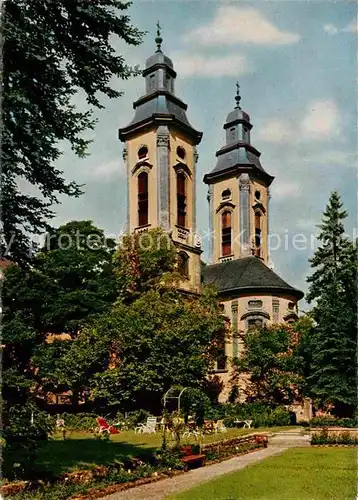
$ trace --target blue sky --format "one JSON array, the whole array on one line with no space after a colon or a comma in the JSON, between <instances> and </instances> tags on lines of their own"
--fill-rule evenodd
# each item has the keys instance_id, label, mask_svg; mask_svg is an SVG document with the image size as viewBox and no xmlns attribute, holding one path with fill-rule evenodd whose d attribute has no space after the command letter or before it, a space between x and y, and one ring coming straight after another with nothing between
<instances>
[{"instance_id":1,"label":"blue sky","mask_svg":"<svg viewBox=\"0 0 358 500\"><path fill-rule=\"evenodd\" d=\"M146 58L154 52L155 23L159 19L162 26L163 51L172 58L177 73L176 94L188 104L188 117L193 126L205 134L199 147L197 207L199 229L206 231L208 226L208 211L205 185L201 182L203 175L215 166L215 153L224 143L223 125L227 114L234 107L235 83L238 79L241 86L242 108L249 113L254 126L251 137L253 145L260 150L263 167L275 177L270 208L270 231L290 242L271 252L274 269L291 284L306 290L305 279L309 271L308 259L313 249L293 249L292 243L293 234L302 233L307 237L313 234L332 189L338 189L349 212L346 229L351 235L356 227L357 205L357 90L356 53L357 49L356 4L352 2L307 1L234 1L135 1L128 11L135 25L148 32L141 47L128 47L118 39L113 42L118 52L124 55L128 63L143 66ZM133 117L132 102L144 93L144 80L140 76L127 82L113 81L113 85L125 93L117 100L103 100L107 108L95 113L99 121L94 132L90 134L94 141L90 148L90 156L82 161L66 150L58 165L68 178L84 184L85 194L77 200L66 199L56 208L57 216L53 224L61 224L72 219L91 219L108 233L118 235L124 227L126 214L125 200L126 180L122 154L123 145L117 138L117 129L127 124ZM208 259L206 243L203 258Z\"/></svg>"}]
</instances>

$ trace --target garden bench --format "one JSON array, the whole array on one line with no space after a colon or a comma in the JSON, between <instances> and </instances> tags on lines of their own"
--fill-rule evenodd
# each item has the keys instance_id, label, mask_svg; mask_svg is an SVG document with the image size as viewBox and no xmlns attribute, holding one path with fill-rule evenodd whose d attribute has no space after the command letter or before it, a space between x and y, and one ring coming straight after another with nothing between
<instances>
[{"instance_id":1,"label":"garden bench","mask_svg":"<svg viewBox=\"0 0 358 500\"><path fill-rule=\"evenodd\" d=\"M190 464L197 465L200 467L205 465L206 458L206 454L193 454L192 447L193 446L184 446L181 448L181 452L185 455L181 458L181 460L184 464L185 471L186 470L188 470Z\"/></svg>"}]
</instances>

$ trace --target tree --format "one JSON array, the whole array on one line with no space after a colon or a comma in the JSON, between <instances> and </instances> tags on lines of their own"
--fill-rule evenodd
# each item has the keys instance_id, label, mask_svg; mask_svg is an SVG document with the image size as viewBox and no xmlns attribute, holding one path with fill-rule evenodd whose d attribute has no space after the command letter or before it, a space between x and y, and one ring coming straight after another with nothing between
<instances>
[{"instance_id":1,"label":"tree","mask_svg":"<svg viewBox=\"0 0 358 500\"><path fill-rule=\"evenodd\" d=\"M311 267L315 270L307 280L310 285L307 300L316 302L313 311L313 316L317 324L310 344L311 348L311 357L310 374L307 380L312 396L322 405L334 405L336 414L344 416L352 414L356 405L356 357L357 341L356 336L357 314L356 300L357 292L357 273L358 259L355 245L345 237L343 220L348 216L337 192L333 192L323 215L319 236L320 245L311 260Z\"/></svg>"},{"instance_id":2,"label":"tree","mask_svg":"<svg viewBox=\"0 0 358 500\"><path fill-rule=\"evenodd\" d=\"M175 245L168 234L160 228L156 228L144 233L128 235L125 236L114 257L115 263L115 272L119 296L119 299L127 303L132 301L143 293L162 283L166 287L166 283L173 284L177 283L180 277L176 272L178 255Z\"/></svg>"},{"instance_id":3,"label":"tree","mask_svg":"<svg viewBox=\"0 0 358 500\"><path fill-rule=\"evenodd\" d=\"M283 404L288 405L301 398L302 386L302 375L301 371L302 361L299 355L299 328L289 325L279 324L247 331L242 336L244 347L243 356L235 361L236 369L236 376L245 375L245 386L243 390L248 400L260 402L273 406Z\"/></svg>"},{"instance_id":4,"label":"tree","mask_svg":"<svg viewBox=\"0 0 358 500\"><path fill-rule=\"evenodd\" d=\"M112 260L116 244L113 240L105 238L103 231L97 228L89 221L74 221L54 230L48 234L43 249L34 256L31 269L23 269L16 265L12 265L6 270L3 291L3 304L4 312L2 341L4 345L3 360L3 394L5 399L13 404L26 401L30 390L36 380L42 386L42 377L50 379L57 369L56 361L67 347L66 342L56 342L47 345L48 335L68 333L71 338L75 338L80 330L93 318L107 311L116 298L116 286Z\"/></svg>"},{"instance_id":5,"label":"tree","mask_svg":"<svg viewBox=\"0 0 358 500\"><path fill-rule=\"evenodd\" d=\"M187 297L173 289L165 290L152 289L128 305L121 303L117 304L109 315L98 322L95 328L82 333L91 337L93 346L105 336L109 342L103 371L95 375L93 398L104 405L112 405L126 411L139 408L145 408L152 411L158 411L161 407L161 397L172 385L181 385L187 387L204 388L207 375L212 368L218 352L218 343L222 339L221 333L224 327L224 322L220 314L216 296L210 291L204 291L203 297Z\"/></svg>"},{"instance_id":6,"label":"tree","mask_svg":"<svg viewBox=\"0 0 358 500\"><path fill-rule=\"evenodd\" d=\"M92 114L93 108L102 108L99 95L109 98L117 98L122 94L110 85L113 76L126 80L137 73L139 69L129 67L122 56L117 54L111 44L114 35L130 45L139 45L144 34L130 24L130 18L124 12L131 3L119 0L8 0L2 3L3 58L2 97L2 210L3 232L1 244L2 256L7 249L12 259L21 263L27 262L31 255L29 234L38 234L49 228L48 221L55 215L50 206L58 201L58 195L79 196L82 188L74 182L67 182L54 164L61 155L61 149L66 141L80 158L85 155L89 141L82 135L96 125ZM77 94L86 98L88 109L84 111L77 110L73 99ZM22 186L29 185L33 187L31 191L39 194L26 194L20 191L19 180Z\"/></svg>"}]
</instances>

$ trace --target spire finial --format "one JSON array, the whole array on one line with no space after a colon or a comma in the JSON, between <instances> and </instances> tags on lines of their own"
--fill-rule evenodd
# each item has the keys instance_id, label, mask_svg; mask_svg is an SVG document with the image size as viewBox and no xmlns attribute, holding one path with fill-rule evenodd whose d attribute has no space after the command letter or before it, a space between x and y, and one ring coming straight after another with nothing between
<instances>
[{"instance_id":1,"label":"spire finial","mask_svg":"<svg viewBox=\"0 0 358 500\"><path fill-rule=\"evenodd\" d=\"M236 95L235 97L236 105L235 109L241 109L240 104L241 99L240 92L240 86L238 80L236 83Z\"/></svg>"},{"instance_id":2,"label":"spire finial","mask_svg":"<svg viewBox=\"0 0 358 500\"><path fill-rule=\"evenodd\" d=\"M163 40L161 36L161 27L159 23L159 21L158 20L156 24L157 28L157 38L156 36L155 41L157 45L157 51L161 51L161 44Z\"/></svg>"}]
</instances>

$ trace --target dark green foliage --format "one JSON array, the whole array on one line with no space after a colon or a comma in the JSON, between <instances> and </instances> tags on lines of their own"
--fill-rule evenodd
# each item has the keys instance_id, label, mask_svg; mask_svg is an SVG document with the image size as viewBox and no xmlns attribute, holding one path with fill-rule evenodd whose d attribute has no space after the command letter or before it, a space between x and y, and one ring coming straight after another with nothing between
<instances>
[{"instance_id":1,"label":"dark green foliage","mask_svg":"<svg viewBox=\"0 0 358 500\"><path fill-rule=\"evenodd\" d=\"M219 418L224 418L225 424L229 427L235 427L235 420L252 420L252 427L256 428L261 427L269 427L290 425L290 413L288 409L283 406L278 406L274 408L270 408L267 404L257 402L255 403L248 403L232 405L225 405L224 412Z\"/></svg>"},{"instance_id":2,"label":"dark green foliage","mask_svg":"<svg viewBox=\"0 0 358 500\"><path fill-rule=\"evenodd\" d=\"M323 417L313 417L309 422L310 427L341 427L354 428L358 428L358 418L337 418L333 416L327 416Z\"/></svg>"},{"instance_id":3,"label":"dark green foliage","mask_svg":"<svg viewBox=\"0 0 358 500\"><path fill-rule=\"evenodd\" d=\"M299 329L294 326L280 324L248 331L243 335L244 351L242 357L235 361L237 371L235 375L245 374L247 378L247 383L244 391L249 400L264 403L271 406L283 404L290 404L301 396L302 376L302 362L299 350ZM233 376L233 384L237 377Z\"/></svg>"},{"instance_id":4,"label":"dark green foliage","mask_svg":"<svg viewBox=\"0 0 358 500\"><path fill-rule=\"evenodd\" d=\"M98 416L97 414L89 413L80 413L74 414L65 412L58 415L52 417L54 424L58 418L63 419L65 423L64 424L65 430L88 431L92 431L98 427L96 420Z\"/></svg>"},{"instance_id":5,"label":"dark green foliage","mask_svg":"<svg viewBox=\"0 0 358 500\"><path fill-rule=\"evenodd\" d=\"M23 269L15 265L7 267L3 289L3 334L2 341L5 346L3 353L3 394L7 401L19 402L26 399L30 387L34 388L34 382L38 381L38 389L42 391L62 391L70 388L74 390L74 403L78 398L84 382L79 380L78 371L81 363L83 369L90 364L91 358L81 359L73 357L71 341L59 341L49 344L44 342L48 334L67 333L73 338L81 328L93 318L109 309L116 296L116 288L112 260L115 242L104 237L103 231L97 228L89 221L75 221L60 227L49 234L44 247L34 258L30 269ZM39 368L35 375L34 367ZM66 245L61 249L61 242Z\"/></svg>"},{"instance_id":6,"label":"dark green foliage","mask_svg":"<svg viewBox=\"0 0 358 500\"><path fill-rule=\"evenodd\" d=\"M177 251L168 233L159 228L144 233L128 235L124 237L122 242L115 255L115 271L116 275L119 299L127 303L132 301L140 296L141 294L150 290L154 287L166 287L170 283L176 284L175 268L177 260Z\"/></svg>"},{"instance_id":7,"label":"dark green foliage","mask_svg":"<svg viewBox=\"0 0 358 500\"><path fill-rule=\"evenodd\" d=\"M118 0L7 0L2 7L3 34L2 149L2 219L6 243L2 240L2 255L10 243L10 257L18 262L26 262L31 258L29 233L38 233L48 228L48 220L55 215L50 207L58 200L59 195L77 196L81 195L81 187L73 182L67 182L55 164L66 142L78 156L83 157L90 141L85 138L84 132L93 129L95 124L91 109L102 107L100 97L117 98L122 94L111 86L113 76L126 79L138 73L137 68L128 67L121 55L116 54L111 42L114 36L131 45L140 44L143 34L132 26L125 12L130 3ZM76 95L86 98L86 110L76 108L73 100ZM22 187L31 186L31 195L20 191L19 179Z\"/></svg>"},{"instance_id":8,"label":"dark green foliage","mask_svg":"<svg viewBox=\"0 0 358 500\"><path fill-rule=\"evenodd\" d=\"M211 405L209 397L205 394L201 389L190 388L185 390L181 398L181 411L186 419L190 414L194 419L198 426L202 426L206 417L207 419L210 409Z\"/></svg>"},{"instance_id":9,"label":"dark green foliage","mask_svg":"<svg viewBox=\"0 0 358 500\"><path fill-rule=\"evenodd\" d=\"M162 408L161 397L173 385L199 388L203 386L207 374L213 365L217 350L217 340L223 328L223 323L215 297L206 293L200 298L186 297L174 290L166 290L162 291L154 289L143 294L128 306L120 302L107 317L101 318L93 327L83 332L80 337L87 338L89 349L95 349L98 343L107 342L107 355L102 357L103 369L95 377L94 399L100 404L112 405L126 411L140 407L156 412Z\"/></svg>"},{"instance_id":10,"label":"dark green foliage","mask_svg":"<svg viewBox=\"0 0 358 500\"><path fill-rule=\"evenodd\" d=\"M41 446L46 442L48 434L54 428L52 420L45 413L38 410L36 406L29 403L25 405L16 405L9 408L7 406L3 414L3 438L5 442L2 455L2 473L8 479L20 479L24 478L28 479L36 477L40 473L45 472L36 465L36 456Z\"/></svg>"},{"instance_id":11,"label":"dark green foliage","mask_svg":"<svg viewBox=\"0 0 358 500\"><path fill-rule=\"evenodd\" d=\"M343 222L347 214L342 205L338 193L333 192L324 213L319 235L320 245L311 261L314 272L307 280L310 284L307 300L316 302L313 312L313 316L316 322L316 326L308 343L311 358L307 383L311 394L320 405L333 405L335 413L340 416L350 416L356 406L356 360L357 338L356 334L357 320L357 307L356 303L357 291L357 269L358 263L356 246L344 236L344 227Z\"/></svg>"}]
</instances>

